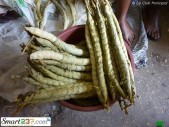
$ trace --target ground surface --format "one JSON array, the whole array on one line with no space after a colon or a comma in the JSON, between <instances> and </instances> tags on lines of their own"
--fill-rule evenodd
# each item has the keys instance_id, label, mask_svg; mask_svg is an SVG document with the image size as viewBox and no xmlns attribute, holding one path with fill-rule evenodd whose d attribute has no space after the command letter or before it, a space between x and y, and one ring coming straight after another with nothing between
<instances>
[{"instance_id":1,"label":"ground surface","mask_svg":"<svg viewBox=\"0 0 169 127\"><path fill-rule=\"evenodd\" d=\"M117 103L112 107L110 112L102 111L93 112L89 113L80 112L68 109L61 106L57 103L51 103L39 105L31 106L28 107L23 110L17 116L47 116L52 116L52 126L55 127L155 127L156 120L161 120L165 122L166 127L169 127L169 16L167 13L169 9L167 10L163 10L161 18L162 38L158 42L154 42L150 41L149 44L148 57L149 59L148 66L143 68L140 70L136 70L135 74L137 91L137 95L136 102L135 106L131 107L129 110L129 115L125 115L120 109ZM10 116L14 109L14 107L9 107L3 108L6 106L13 105L5 101L0 100L0 116Z\"/></svg>"}]
</instances>

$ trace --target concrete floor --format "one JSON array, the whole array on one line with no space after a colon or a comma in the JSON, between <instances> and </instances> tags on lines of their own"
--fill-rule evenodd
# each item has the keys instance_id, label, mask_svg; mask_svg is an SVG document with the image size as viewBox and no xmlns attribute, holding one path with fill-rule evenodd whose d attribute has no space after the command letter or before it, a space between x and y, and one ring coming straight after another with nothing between
<instances>
[{"instance_id":1,"label":"concrete floor","mask_svg":"<svg viewBox=\"0 0 169 127\"><path fill-rule=\"evenodd\" d=\"M21 116L28 117L32 116L33 117L48 116L52 117L52 126L55 127L155 127L156 121L161 120L165 122L165 127L169 127L169 15L165 12L169 12L163 9L161 19L162 37L158 42L154 42L150 41L149 44L148 57L149 59L148 66L143 68L140 70L136 70L135 75L137 91L137 95L136 102L135 106L130 107L128 115L125 115L120 109L117 103L113 105L110 112L102 111L92 112L88 113L71 110L64 107L55 102L51 103L31 106L26 107L23 111L16 116ZM6 107L14 105L0 99L0 116L11 116L12 112L14 111L14 107Z\"/></svg>"}]
</instances>

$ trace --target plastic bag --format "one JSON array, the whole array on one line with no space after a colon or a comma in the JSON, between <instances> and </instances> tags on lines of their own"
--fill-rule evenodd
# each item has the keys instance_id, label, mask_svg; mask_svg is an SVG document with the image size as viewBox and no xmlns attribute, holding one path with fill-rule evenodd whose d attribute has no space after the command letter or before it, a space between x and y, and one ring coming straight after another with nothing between
<instances>
[{"instance_id":1,"label":"plastic bag","mask_svg":"<svg viewBox=\"0 0 169 127\"><path fill-rule=\"evenodd\" d=\"M13 101L17 96L23 92L24 93L21 89L21 88L26 91L28 90L26 86L19 82L16 85L15 83L12 79L11 76L14 75L19 75L19 73L25 71L25 68L24 68L26 61L26 59L23 55L22 57L20 45L21 43L25 43L28 41L29 37L27 33L25 32L23 28L26 23L27 25L27 21L23 18L22 17L17 19L3 24L2 22L0 25L0 69L0 73L1 71L0 78L0 96L10 101Z\"/></svg>"},{"instance_id":2,"label":"plastic bag","mask_svg":"<svg viewBox=\"0 0 169 127\"><path fill-rule=\"evenodd\" d=\"M15 10L16 12L22 16L25 16L30 24L33 26L35 26L34 22L34 18L32 10L31 12L31 7L27 4L28 3L23 0L1 0L0 3L1 6L3 6L13 9L11 10Z\"/></svg>"}]
</instances>

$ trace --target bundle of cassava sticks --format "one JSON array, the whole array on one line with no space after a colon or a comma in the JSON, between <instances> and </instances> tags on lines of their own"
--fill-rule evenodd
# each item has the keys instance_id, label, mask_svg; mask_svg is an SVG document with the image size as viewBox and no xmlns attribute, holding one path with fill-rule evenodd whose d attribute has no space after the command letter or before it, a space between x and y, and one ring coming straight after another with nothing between
<instances>
[{"instance_id":1,"label":"bundle of cassava sticks","mask_svg":"<svg viewBox=\"0 0 169 127\"><path fill-rule=\"evenodd\" d=\"M94 96L98 97L101 104L107 109L109 109L111 99L112 100L120 101L119 102L121 109L127 113L127 107L134 104L135 96L136 92L133 72L128 54L125 46L120 28L118 22L110 5L108 0L85 0L85 2L87 13L87 21L85 27L85 40L76 45L68 44L64 42L52 34L35 27L25 27L25 30L33 37L30 44L27 46L22 46L28 55L28 60L30 67L27 67L28 75L24 76L21 76L22 80L36 86L37 88L34 92L30 93L18 98L17 102L19 102L19 107L23 107L30 104L55 101L60 100L65 100L73 98L89 98Z\"/></svg>"}]
</instances>

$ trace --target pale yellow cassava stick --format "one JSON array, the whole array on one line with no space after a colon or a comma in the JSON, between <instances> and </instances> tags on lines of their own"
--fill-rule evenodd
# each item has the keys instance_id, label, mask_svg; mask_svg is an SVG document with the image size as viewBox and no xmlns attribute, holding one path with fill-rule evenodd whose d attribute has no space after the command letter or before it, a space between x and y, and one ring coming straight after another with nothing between
<instances>
[{"instance_id":1,"label":"pale yellow cassava stick","mask_svg":"<svg viewBox=\"0 0 169 127\"><path fill-rule=\"evenodd\" d=\"M30 59L34 60L38 59L40 60L47 59L56 60L60 62L65 63L80 65L90 65L90 59L88 58L79 58L71 56L64 55L60 53L52 51L35 51L37 52L33 52L30 56Z\"/></svg>"},{"instance_id":2,"label":"pale yellow cassava stick","mask_svg":"<svg viewBox=\"0 0 169 127\"><path fill-rule=\"evenodd\" d=\"M71 54L78 56L89 56L89 55L88 51L86 51L75 46L70 44L68 44L64 42L52 34L42 30L38 28L32 27L25 27L25 30L36 36L46 39L52 42L54 46L55 45L58 49L61 49Z\"/></svg>"}]
</instances>

